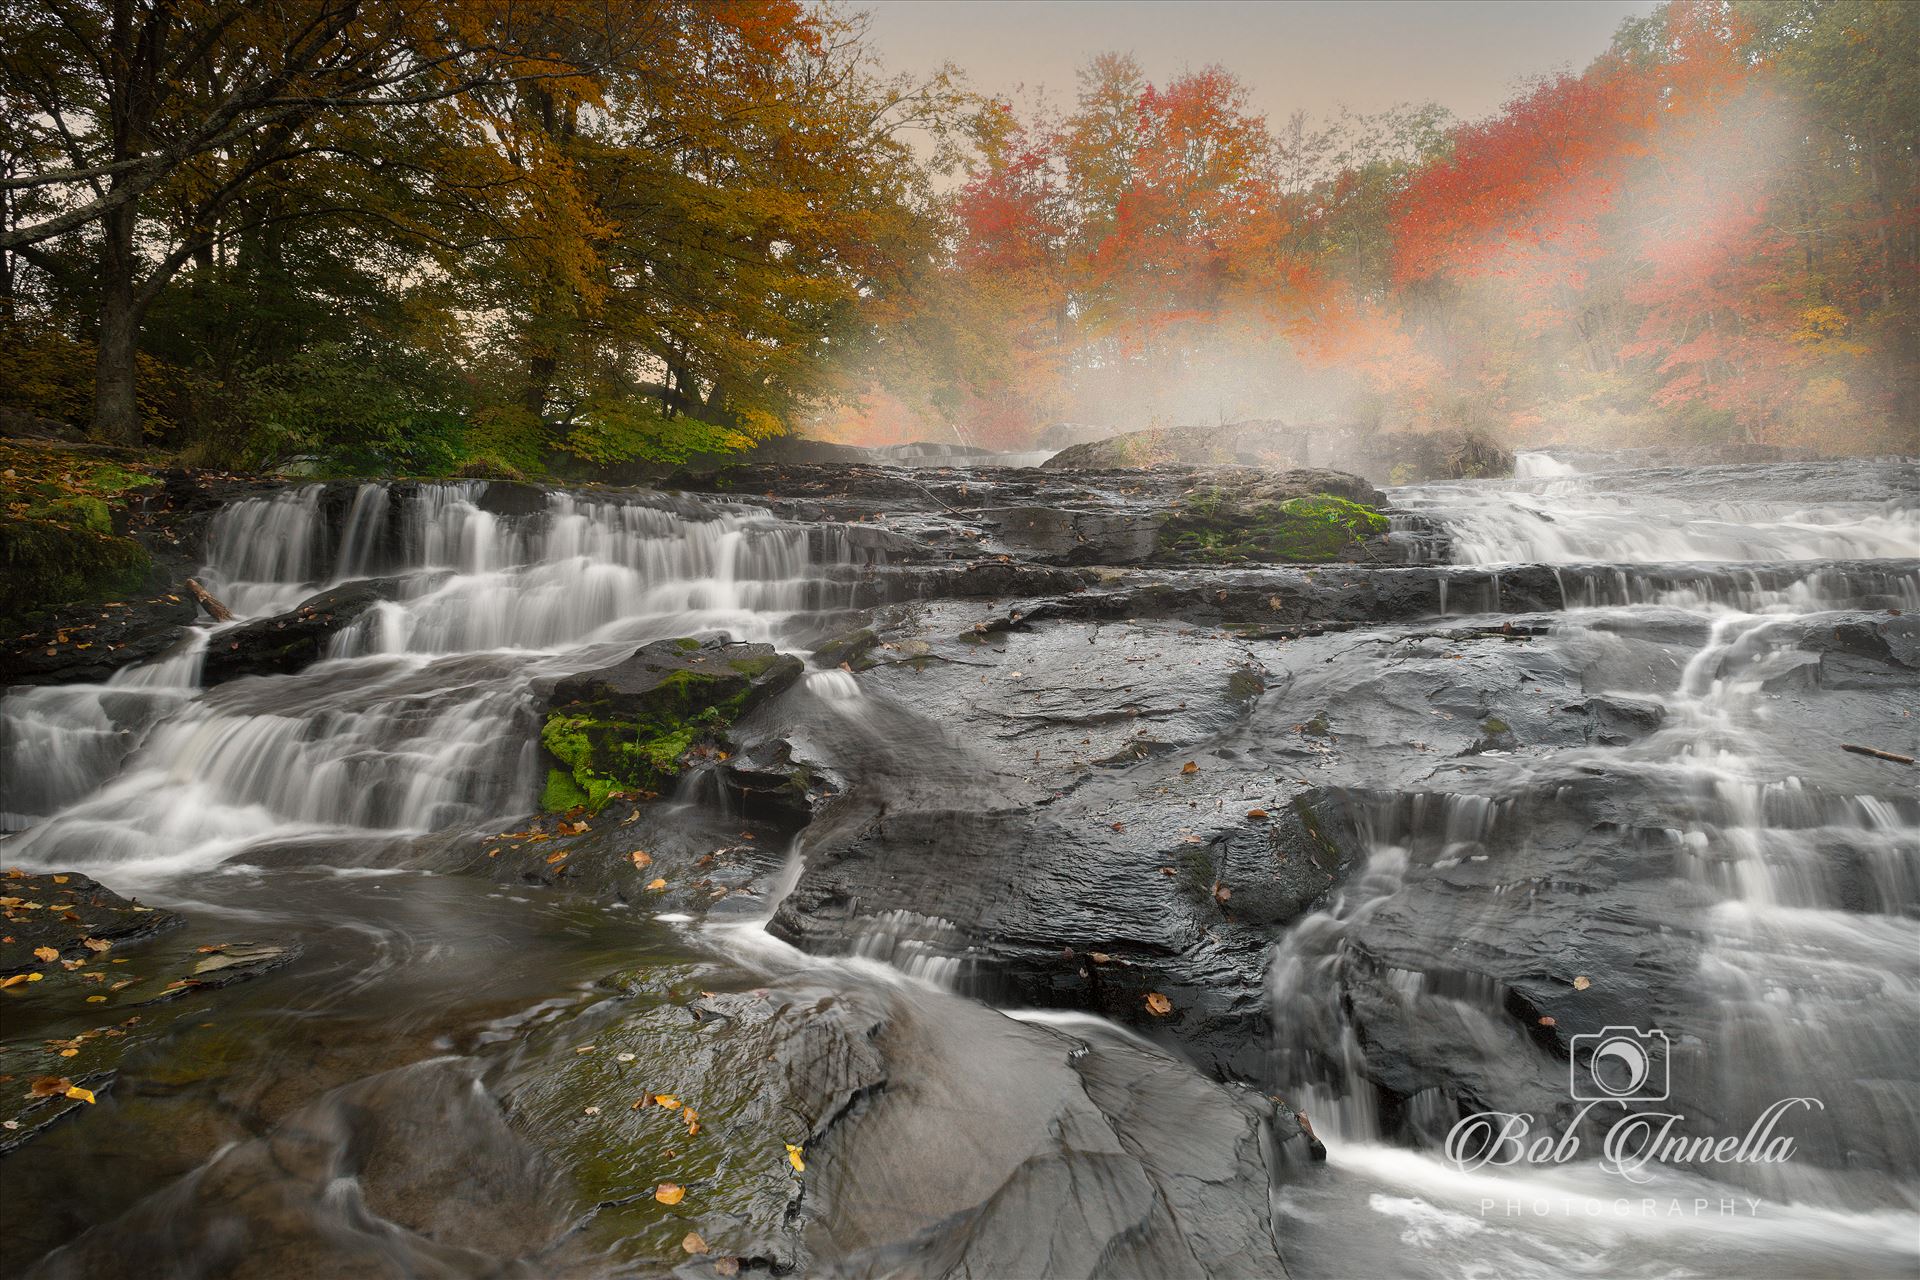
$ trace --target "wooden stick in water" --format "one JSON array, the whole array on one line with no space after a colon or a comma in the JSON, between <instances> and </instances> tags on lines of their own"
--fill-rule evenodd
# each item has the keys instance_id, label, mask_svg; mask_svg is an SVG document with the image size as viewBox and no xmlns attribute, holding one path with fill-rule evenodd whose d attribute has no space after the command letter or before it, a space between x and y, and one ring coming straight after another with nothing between
<instances>
[{"instance_id":1,"label":"wooden stick in water","mask_svg":"<svg viewBox=\"0 0 1920 1280\"><path fill-rule=\"evenodd\" d=\"M1841 750L1906 765L1913 765L1917 762L1915 757L1896 753L1862 745L1850 744L1842 744Z\"/></svg>"},{"instance_id":2,"label":"wooden stick in water","mask_svg":"<svg viewBox=\"0 0 1920 1280\"><path fill-rule=\"evenodd\" d=\"M229 608L216 598L194 579L188 579L185 584L188 590L213 619L218 622L232 621L234 616Z\"/></svg>"}]
</instances>

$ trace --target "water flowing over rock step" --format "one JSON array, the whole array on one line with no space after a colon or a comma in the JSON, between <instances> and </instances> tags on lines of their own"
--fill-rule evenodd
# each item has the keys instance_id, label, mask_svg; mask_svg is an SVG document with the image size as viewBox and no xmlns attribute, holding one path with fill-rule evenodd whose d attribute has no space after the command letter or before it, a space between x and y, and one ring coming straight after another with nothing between
<instances>
[{"instance_id":1,"label":"water flowing over rock step","mask_svg":"<svg viewBox=\"0 0 1920 1280\"><path fill-rule=\"evenodd\" d=\"M1086 570L995 560L959 565L827 565L781 586L787 606L797 613L849 613L896 602L944 598L1023 599L1027 602L984 623L988 631L1045 620L1181 617L1215 625L1262 626L1281 636L1359 624L1436 617L1534 613L1677 599L1749 610L1768 608L1792 596L1829 608L1892 608L1920 612L1920 561L1845 561L1820 564L1444 567L1245 568L1216 570ZM285 612L217 631L198 677L207 687L242 675L290 673L321 659L384 649L389 623L378 606L416 601L431 617L454 573L441 568L402 577L357 580L317 592ZM161 654L177 643L192 606L182 605L131 636L126 650L109 656L71 648L19 653L13 683L25 685L96 678ZM511 644L513 628L495 624L493 633ZM465 607L458 594L445 600L451 610Z\"/></svg>"},{"instance_id":2,"label":"water flowing over rock step","mask_svg":"<svg viewBox=\"0 0 1920 1280\"><path fill-rule=\"evenodd\" d=\"M1706 1130L1736 1130L1784 1089L1827 1100L1791 1168L1695 1172L1778 1201L1897 1215L1920 1174L1920 1056L1895 1011L1920 998L1920 811L1907 769L1841 746L1920 754L1920 562L1910 557L1702 563L1122 567L1045 563L1080 551L988 555L979 513L945 510L969 475L916 473L942 500L879 528L804 496L761 509L700 499L444 486L308 486L235 504L217 524L207 583L248 616L108 685L27 688L6 699L7 805L18 860L167 885L186 915L300 923L206 939L304 945L301 957L125 1058L101 1107L81 1104L29 1142L35 1251L79 1239L47 1266L97 1270L147 1240L202 1260L282 1259L298 1269L615 1271L786 1265L814 1274L1275 1274L1314 1213L1293 1196L1361 1187L1341 1153L1385 1151L1416 1164L1463 1111L1530 1108L1559 1124L1585 1036L1624 1023L1670 1032L1675 1103ZM1851 509L1816 536L1874 548L1878 528ZM1333 1144L1333 1169L1312 1173L1296 1108ZM573 788L563 812L530 816L557 769ZM1394 496L1435 513L1460 499L1433 485ZM1569 1256L1530 1236L1503 1238L1524 1259ZM1368 1203L1428 1203L1390 1180ZM121 1176L82 1158L90 1148L121 1151ZM1568 476L1486 486L1501 499Z\"/></svg>"}]
</instances>

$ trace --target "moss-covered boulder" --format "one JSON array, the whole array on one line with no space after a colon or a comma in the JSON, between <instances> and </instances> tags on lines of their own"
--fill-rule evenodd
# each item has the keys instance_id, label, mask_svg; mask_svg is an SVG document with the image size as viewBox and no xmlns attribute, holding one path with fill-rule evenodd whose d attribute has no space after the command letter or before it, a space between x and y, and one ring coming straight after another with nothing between
<instances>
[{"instance_id":1,"label":"moss-covered boulder","mask_svg":"<svg viewBox=\"0 0 1920 1280\"><path fill-rule=\"evenodd\" d=\"M660 792L682 768L695 747L720 745L730 724L757 704L790 686L803 671L800 660L766 645L682 639L650 643L617 665L565 678L555 685L540 738L550 763L542 804L550 812L582 806L596 810L615 792Z\"/></svg>"},{"instance_id":2,"label":"moss-covered boulder","mask_svg":"<svg viewBox=\"0 0 1920 1280\"><path fill-rule=\"evenodd\" d=\"M1196 483L1181 496L1157 531L1157 559L1186 563L1304 563L1376 559L1391 522L1377 509L1384 496L1359 478L1336 472L1302 470L1269 475L1239 468L1197 474Z\"/></svg>"},{"instance_id":3,"label":"moss-covered boulder","mask_svg":"<svg viewBox=\"0 0 1920 1280\"><path fill-rule=\"evenodd\" d=\"M100 530L90 512L77 511L75 522L33 518L0 518L0 621L10 626L28 622L52 608L70 604L104 601L140 592L149 579L153 563L146 550L133 540Z\"/></svg>"}]
</instances>

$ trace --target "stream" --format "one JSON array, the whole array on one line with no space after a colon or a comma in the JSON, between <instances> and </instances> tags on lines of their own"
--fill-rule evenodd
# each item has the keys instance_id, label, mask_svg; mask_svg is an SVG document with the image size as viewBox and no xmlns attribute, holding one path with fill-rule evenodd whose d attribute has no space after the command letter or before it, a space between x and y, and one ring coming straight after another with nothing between
<instances>
[{"instance_id":1,"label":"stream","mask_svg":"<svg viewBox=\"0 0 1920 1280\"><path fill-rule=\"evenodd\" d=\"M1398 563L1262 569L1161 566L1035 549L1036 507L1133 519L1123 481L1015 468L885 470L831 496L513 491L478 483L290 487L230 502L212 518L200 581L239 615L102 684L15 688L0 705L0 865L85 876L186 922L127 952L129 984L91 1002L28 986L0 991L0 1087L63 1072L99 1099L28 1111L1 1141L7 1275L810 1275L1455 1277L1912 1275L1920 1270L1920 805L1913 768L1840 748L1920 746L1920 485L1913 463L1862 460L1668 469L1522 454L1516 477L1390 489ZM731 726L732 753L703 760L652 802L615 802L576 834L540 825L542 715L557 681L618 663L650 641L725 637L801 656L807 671ZM361 583L380 594L299 671L207 681L248 625ZM1609 1168L1609 1135L1649 1112L1685 1139L1771 1135ZM222 989L153 989L236 943L271 947L274 967ZM956 587L957 543L1012 586ZM894 484L912 511L861 492Z\"/></svg>"}]
</instances>

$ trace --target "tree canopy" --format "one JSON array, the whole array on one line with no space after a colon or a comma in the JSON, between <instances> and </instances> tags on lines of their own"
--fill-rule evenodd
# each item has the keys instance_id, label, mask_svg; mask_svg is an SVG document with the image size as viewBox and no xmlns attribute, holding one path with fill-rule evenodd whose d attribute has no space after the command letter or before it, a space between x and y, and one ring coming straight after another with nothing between
<instances>
[{"instance_id":1,"label":"tree canopy","mask_svg":"<svg viewBox=\"0 0 1920 1280\"><path fill-rule=\"evenodd\" d=\"M877 66L860 15L795 0L644 0L613 6L496 0L0 0L0 89L8 109L0 145L0 406L84 427L103 442L159 444L200 460L251 466L306 455L345 469L520 472L737 449L788 429L869 442L925 437L1022 447L1063 419L1120 428L1247 416L1475 425L1513 438L1728 438L1852 448L1912 447L1920 350L1915 291L1920 259L1920 8L1860 0L1677 0L1627 24L1591 67L1531 82L1490 118L1460 122L1435 106L1270 122L1251 109L1246 86L1218 66L1155 82L1125 54L1090 59L1069 104L980 98L948 72L913 82Z\"/></svg>"}]
</instances>

